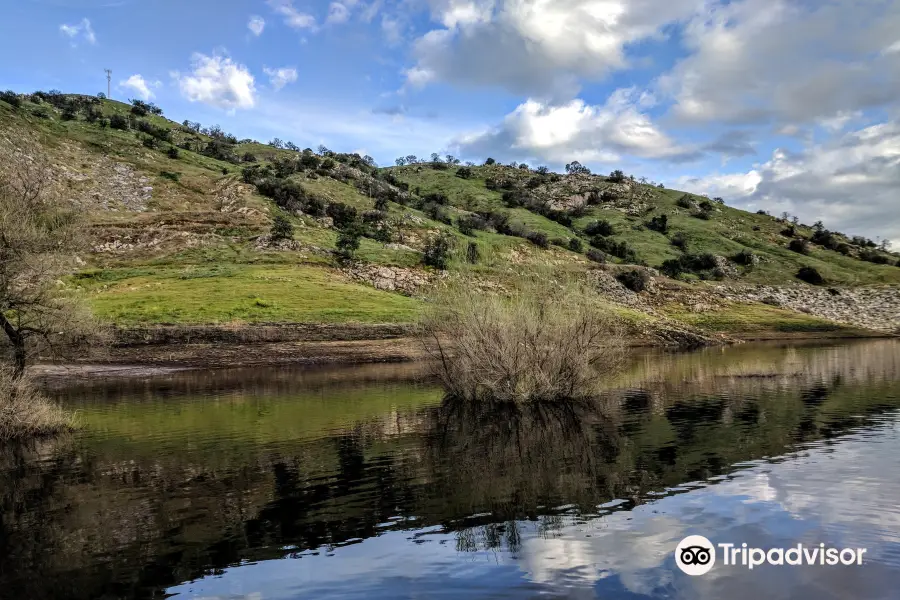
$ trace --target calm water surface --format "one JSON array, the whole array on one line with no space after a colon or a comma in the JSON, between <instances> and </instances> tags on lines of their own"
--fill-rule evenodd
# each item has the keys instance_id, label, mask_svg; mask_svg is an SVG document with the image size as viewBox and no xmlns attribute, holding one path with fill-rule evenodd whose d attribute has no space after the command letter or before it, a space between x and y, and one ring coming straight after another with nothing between
<instances>
[{"instance_id":1,"label":"calm water surface","mask_svg":"<svg viewBox=\"0 0 900 600\"><path fill-rule=\"evenodd\" d=\"M676 355L640 355L600 401L589 406L555 405L518 410L445 404L433 384L415 382L416 366L377 366L323 370L278 369L185 373L140 379L56 381L52 392L79 414L85 429L63 440L0 447L0 598L44 599L181 598L268 600L296 598L781 598L899 598L900 587L900 342L881 341L823 346L748 346ZM863 566L760 567L752 570L718 564L705 576L689 577L676 569L674 546L688 534L764 548L824 544L867 549Z\"/></svg>"}]
</instances>

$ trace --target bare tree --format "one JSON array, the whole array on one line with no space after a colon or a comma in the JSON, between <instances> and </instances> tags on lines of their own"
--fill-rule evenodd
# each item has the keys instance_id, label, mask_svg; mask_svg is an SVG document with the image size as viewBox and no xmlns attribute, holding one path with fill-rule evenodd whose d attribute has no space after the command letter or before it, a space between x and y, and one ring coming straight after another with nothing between
<instances>
[{"instance_id":1,"label":"bare tree","mask_svg":"<svg viewBox=\"0 0 900 600\"><path fill-rule=\"evenodd\" d=\"M81 239L76 212L64 207L54 196L51 186L52 179L47 161L36 151L32 151L30 157L24 154L14 157L13 164L0 174L0 324L11 346L14 365L13 376L16 380L23 376L29 351L55 350L86 339L90 321L59 280L72 268Z\"/></svg>"}]
</instances>

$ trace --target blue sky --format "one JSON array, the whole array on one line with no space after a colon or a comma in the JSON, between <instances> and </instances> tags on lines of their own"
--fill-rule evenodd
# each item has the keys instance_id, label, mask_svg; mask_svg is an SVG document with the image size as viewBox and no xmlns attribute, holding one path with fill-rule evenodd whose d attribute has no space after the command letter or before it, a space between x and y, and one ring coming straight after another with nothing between
<instances>
[{"instance_id":1,"label":"blue sky","mask_svg":"<svg viewBox=\"0 0 900 600\"><path fill-rule=\"evenodd\" d=\"M900 183L900 0L798 2L786 0L265 0L241 1L23 0L5 8L0 50L7 59L0 67L0 86L22 92L51 89L92 94L106 89L104 67L113 69L113 98L150 98L173 119L217 123L234 135L267 141L276 136L299 145L369 153L382 165L406 154L454 153L465 160L523 161L558 168L575 159L602 173L616 168L675 187L721 197L742 208L792 212L808 223L822 218L833 228L900 241L900 218L896 192Z\"/></svg>"}]
</instances>

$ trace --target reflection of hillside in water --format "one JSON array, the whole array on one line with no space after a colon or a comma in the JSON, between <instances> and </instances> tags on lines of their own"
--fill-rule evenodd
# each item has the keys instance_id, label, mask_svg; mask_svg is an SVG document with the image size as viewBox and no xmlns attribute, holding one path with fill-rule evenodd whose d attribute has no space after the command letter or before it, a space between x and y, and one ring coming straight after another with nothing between
<instances>
[{"instance_id":1,"label":"reflection of hillside in water","mask_svg":"<svg viewBox=\"0 0 900 600\"><path fill-rule=\"evenodd\" d=\"M390 529L435 525L457 533L458 549L516 548L523 523L533 519L541 531L551 535L563 514L586 519L605 511L597 506L617 498L625 510L688 483L731 471L736 463L783 454L803 442L837 435L865 422L864 417L900 405L900 343L872 343L790 349L743 347L681 355L640 356L605 397L592 404L515 407L435 403L440 394L433 387L402 383L405 367L387 370L383 381L377 369L299 374L283 370L246 376L183 373L139 382L111 382L105 389L94 384L71 390L67 401L80 409L87 431L67 440L3 448L0 460L0 589L20 598L139 596L249 560L261 560L352 543Z\"/></svg>"}]
</instances>

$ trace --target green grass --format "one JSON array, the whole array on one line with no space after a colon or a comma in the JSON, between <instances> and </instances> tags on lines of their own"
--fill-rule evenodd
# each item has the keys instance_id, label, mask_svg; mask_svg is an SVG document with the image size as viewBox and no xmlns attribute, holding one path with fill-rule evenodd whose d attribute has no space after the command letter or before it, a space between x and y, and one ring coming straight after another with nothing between
<instances>
[{"instance_id":1,"label":"green grass","mask_svg":"<svg viewBox=\"0 0 900 600\"><path fill-rule=\"evenodd\" d=\"M115 274L105 275L100 280L113 283L87 285L88 303L99 317L124 325L159 323L187 324L240 322L369 323L408 322L416 317L421 303L412 299L345 280L335 272L326 269L306 266L263 266L235 265L211 267L219 271L187 269L183 270L167 269L137 273L127 270L120 279Z\"/></svg>"},{"instance_id":2,"label":"green grass","mask_svg":"<svg viewBox=\"0 0 900 600\"><path fill-rule=\"evenodd\" d=\"M413 300L345 280L331 254L339 234L306 215L287 215L295 226L294 238L303 244L302 251L257 250L255 237L269 232L269 217L281 210L240 182L241 164L231 164L181 149L179 159L169 159L164 144L157 151L144 148L135 132L104 129L81 120L65 121L46 104L50 119L38 119L29 112L39 107L27 102L17 111L0 101L0 130L32 134L70 171L84 176L66 192L73 197L88 190L99 161L124 163L153 187L148 213L94 210L86 215L97 231L115 236L155 229L223 237L196 246L171 241L126 252L88 255L88 267L70 281L84 290L99 316L121 323L190 323L286 321L328 322L408 321L420 306ZM438 192L448 196L451 225L437 222L411 206L389 203L389 220L395 222L410 214L417 222L404 225L405 243L421 250L426 240L436 232L450 233L456 243L449 270L467 270L502 285L513 284L526 269L550 267L558 271L584 271L590 263L564 248L541 249L524 239L482 231L463 237L455 223L467 211L503 211L526 230L544 233L550 240L583 237L583 227L596 219L608 219L616 229L614 240L628 242L642 262L654 268L682 253L670 244L673 233L682 232L689 240L691 252L732 256L748 248L762 259L756 268L735 267L738 276L724 283L795 284L799 267L814 266L832 286L900 283L900 267L868 263L814 246L807 257L787 250L788 239L779 233L786 226L775 218L717 205L711 220L700 220L675 204L684 192L645 187L652 211L634 216L616 208L591 206L569 228L523 208L506 208L500 192L486 189L485 177L499 175L525 182L535 173L504 167L474 167L471 180L455 177L456 167L443 171L420 165L386 169L421 195ZM716 331L825 331L835 325L801 314L767 307L733 308L709 314L676 314L683 321ZM319 176L316 180L295 174L294 180L325 202L343 202L362 212L374 209L374 201L350 184ZM420 253L363 238L356 259L372 264L422 269ZM260 163L297 154L254 142L235 146L238 157L250 151ZM245 187L240 201L251 213L221 213L220 190L241 185ZM208 141L209 137L181 131L181 126L163 117L148 115L146 121L172 130L175 143L189 137ZM100 104L104 115L129 114L131 105L106 99ZM648 229L645 224L654 216L666 214L670 232L666 235ZM464 264L466 246L474 241L482 258L476 266ZM812 230L800 227L799 233L809 238Z\"/></svg>"}]
</instances>

